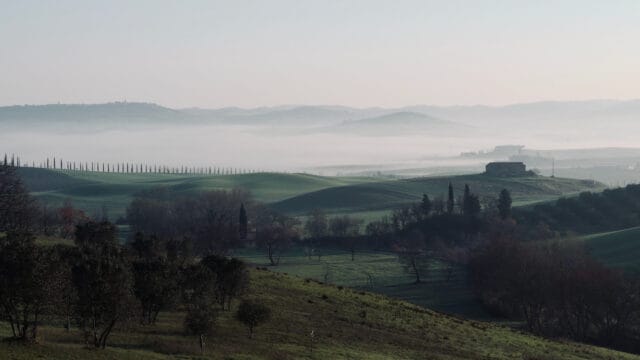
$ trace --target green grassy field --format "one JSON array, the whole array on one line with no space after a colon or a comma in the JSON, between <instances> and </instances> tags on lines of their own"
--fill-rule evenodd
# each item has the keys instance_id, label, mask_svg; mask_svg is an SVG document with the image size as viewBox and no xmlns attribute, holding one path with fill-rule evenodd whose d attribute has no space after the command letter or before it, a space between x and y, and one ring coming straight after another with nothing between
<instances>
[{"instance_id":1,"label":"green grassy field","mask_svg":"<svg viewBox=\"0 0 640 360\"><path fill-rule=\"evenodd\" d=\"M585 244L594 256L609 266L619 268L633 272L640 273L640 227L639 227L604 233L594 234L583 237Z\"/></svg>"},{"instance_id":2,"label":"green grassy field","mask_svg":"<svg viewBox=\"0 0 640 360\"><path fill-rule=\"evenodd\" d=\"M585 360L589 359L632 360L640 357L595 347L563 341L551 341L525 334L502 326L452 317L414 305L379 295L321 284L296 277L268 271L252 271L250 297L259 299L272 308L272 320L258 328L253 340L248 338L246 329L233 319L231 312L222 312L216 326L216 332L207 342L208 353L200 357L196 337L183 335L182 325L184 314L180 312L162 313L156 326L133 326L125 330L119 329L111 336L106 350L92 350L84 348L81 335L76 329L66 333L62 328L49 325L41 329L40 345L27 346L0 341L0 358L16 360L47 359L59 360L128 359L273 359L364 359L372 360L395 359L430 359L451 360L458 359ZM6 323L0 326L0 337L9 335ZM313 330L314 340L309 336Z\"/></svg>"},{"instance_id":3,"label":"green grassy field","mask_svg":"<svg viewBox=\"0 0 640 360\"><path fill-rule=\"evenodd\" d=\"M512 178L494 178L482 175L470 175L381 181L373 178L353 177L323 177L304 174L284 174L266 173L220 176L191 176L164 174L125 174L52 170L21 168L20 172L29 188L36 197L57 207L66 199L72 199L75 205L92 215L105 206L113 219L124 215L126 207L136 192L156 186L165 186L179 192L190 193L207 190L241 188L251 191L254 198L290 215L303 216L318 207L333 215L350 214L370 220L376 219L399 206L418 201L424 192L433 197L444 194L450 181L454 184L457 193L462 194L464 184L469 184L473 192L485 197L490 196L495 197L504 187L511 191L515 206L550 200L588 190L598 191L603 189L603 185L591 181L538 177Z\"/></svg>"},{"instance_id":4,"label":"green grassy field","mask_svg":"<svg viewBox=\"0 0 640 360\"><path fill-rule=\"evenodd\" d=\"M302 249L296 248L284 254L278 266L270 267L265 253L252 250L239 250L235 255L252 264L269 267L273 271L286 273L302 277L382 294L443 312L479 319L489 319L490 317L475 300L467 277L466 270L462 267L449 267L442 263L434 261L428 270L421 275L423 281L419 284L415 284L413 275L407 273L395 254L387 252L359 251L352 262L350 253L337 249L332 250L324 249L320 260L315 256L308 258Z\"/></svg>"}]
</instances>

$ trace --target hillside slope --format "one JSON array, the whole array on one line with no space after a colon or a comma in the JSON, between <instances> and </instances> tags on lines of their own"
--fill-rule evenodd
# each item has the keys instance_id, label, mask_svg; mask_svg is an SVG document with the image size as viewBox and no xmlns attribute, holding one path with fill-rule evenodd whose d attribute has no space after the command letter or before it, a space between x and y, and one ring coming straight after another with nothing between
<instances>
[{"instance_id":1,"label":"hillside slope","mask_svg":"<svg viewBox=\"0 0 640 360\"><path fill-rule=\"evenodd\" d=\"M401 111L369 118L352 121L344 122L327 130L343 134L348 133L376 136L396 136L406 134L414 134L417 132L444 135L454 135L459 131L471 129L470 127L434 117L421 113Z\"/></svg>"},{"instance_id":2,"label":"hillside slope","mask_svg":"<svg viewBox=\"0 0 640 360\"><path fill-rule=\"evenodd\" d=\"M210 190L242 188L250 191L256 200L268 203L327 188L374 181L368 178L332 177L324 177L302 174L262 173L220 176L195 176L164 174L133 174L67 171L25 168L20 168L19 172L28 188L37 198L58 207L65 199L71 199L76 206L91 212L99 210L102 206L106 206L112 216L122 215L136 192L158 186L166 186L176 191L186 193Z\"/></svg>"},{"instance_id":3,"label":"hillside slope","mask_svg":"<svg viewBox=\"0 0 640 360\"><path fill-rule=\"evenodd\" d=\"M560 196L573 194L583 191L601 191L605 185L585 180L539 177L509 178L495 178L482 175L468 175L448 177L434 177L384 181L363 177L326 177L303 174L261 173L220 176L192 176L165 174L131 174L69 171L23 168L19 171L29 189L38 198L57 207L66 199L71 199L77 207L93 213L105 206L113 218L124 214L126 207L136 192L158 186L165 186L179 192L190 193L209 190L242 188L250 191L256 200L270 204L275 208L291 215L303 215L318 207L330 213L340 213L388 211L404 204L419 201L424 192L433 197L445 195L449 181L453 183L457 195L461 195L465 184L469 184L473 192L485 197L495 197L501 189L506 188L511 191L516 206L538 201L552 200Z\"/></svg>"},{"instance_id":4,"label":"hillside slope","mask_svg":"<svg viewBox=\"0 0 640 360\"><path fill-rule=\"evenodd\" d=\"M640 227L626 229L617 231L588 235L583 238L586 246L594 256L608 266L619 268L629 271L640 272Z\"/></svg>"},{"instance_id":5,"label":"hillside slope","mask_svg":"<svg viewBox=\"0 0 640 360\"><path fill-rule=\"evenodd\" d=\"M469 185L472 191L482 197L496 197L501 190L505 188L510 191L514 200L514 205L524 205L532 202L550 200L565 195L573 194L584 191L600 191L604 189L604 185L593 181L544 177L496 178L479 174L448 177L435 177L356 184L339 187L335 187L304 194L272 204L277 209L290 214L298 215L307 213L316 207L331 212L340 212L390 209L407 203L419 201L424 193L432 197L445 196L449 182L453 183L455 193L461 196L465 184Z\"/></svg>"},{"instance_id":6,"label":"hillside slope","mask_svg":"<svg viewBox=\"0 0 640 360\"><path fill-rule=\"evenodd\" d=\"M267 271L252 271L251 293L247 296L260 299L273 309L272 320L257 329L254 339L249 339L245 328L233 319L230 312L224 312L218 322L216 334L208 342L209 353L205 357L198 356L197 339L182 335L183 313L162 314L158 326L133 327L127 333L117 332L111 337L109 349L102 351L86 350L82 348L82 337L76 332L67 333L61 328L44 328L41 332L45 340L43 344L28 348L0 343L0 358L21 360L34 358L61 359L152 359L175 358L246 359L463 359L583 360L588 359L639 359L640 357L590 346L566 342L557 342L538 338L495 325L450 317L416 306L382 296L324 285L294 277ZM7 335L7 329L2 328L2 335ZM313 344L310 335L313 330Z\"/></svg>"}]
</instances>

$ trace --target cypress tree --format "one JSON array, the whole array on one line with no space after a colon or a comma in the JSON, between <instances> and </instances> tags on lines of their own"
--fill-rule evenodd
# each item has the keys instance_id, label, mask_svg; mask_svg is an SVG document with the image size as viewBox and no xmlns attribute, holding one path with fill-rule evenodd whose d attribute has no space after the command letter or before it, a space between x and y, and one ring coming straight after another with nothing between
<instances>
[{"instance_id":1,"label":"cypress tree","mask_svg":"<svg viewBox=\"0 0 640 360\"><path fill-rule=\"evenodd\" d=\"M507 189L503 189L500 193L498 201L498 205L497 205L500 217L504 220L510 217L511 213L512 201L510 193Z\"/></svg>"},{"instance_id":2,"label":"cypress tree","mask_svg":"<svg viewBox=\"0 0 640 360\"><path fill-rule=\"evenodd\" d=\"M448 188L448 196L446 206L447 204L447 213L452 214L454 209L454 192L453 187L451 182L450 181Z\"/></svg>"},{"instance_id":3,"label":"cypress tree","mask_svg":"<svg viewBox=\"0 0 640 360\"><path fill-rule=\"evenodd\" d=\"M424 215L424 216L428 216L430 213L432 208L432 204L430 199L428 195L427 194L423 194L421 205L421 209Z\"/></svg>"},{"instance_id":4,"label":"cypress tree","mask_svg":"<svg viewBox=\"0 0 640 360\"><path fill-rule=\"evenodd\" d=\"M470 199L470 189L468 185L469 184L465 184L462 202L462 213L465 215L469 215Z\"/></svg>"},{"instance_id":5,"label":"cypress tree","mask_svg":"<svg viewBox=\"0 0 640 360\"><path fill-rule=\"evenodd\" d=\"M247 239L248 231L248 220L245 208L243 203L241 203L241 205L239 215L239 235L241 240L245 240Z\"/></svg>"}]
</instances>

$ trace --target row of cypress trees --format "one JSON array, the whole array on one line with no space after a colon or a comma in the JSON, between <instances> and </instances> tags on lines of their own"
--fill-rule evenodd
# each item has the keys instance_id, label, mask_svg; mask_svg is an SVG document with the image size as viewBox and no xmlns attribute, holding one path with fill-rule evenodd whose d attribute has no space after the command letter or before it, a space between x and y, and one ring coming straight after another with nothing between
<instances>
[{"instance_id":1,"label":"row of cypress trees","mask_svg":"<svg viewBox=\"0 0 640 360\"><path fill-rule=\"evenodd\" d=\"M262 172L254 170L229 167L198 166L169 166L153 164L135 163L124 162L120 163L90 162L62 161L64 159L54 157L38 163L32 162L31 164L22 162L19 156L12 154L10 158L5 152L2 164L6 166L19 167L26 167L52 169L75 171L98 172L113 173L144 173L167 174L194 175L232 175Z\"/></svg>"}]
</instances>

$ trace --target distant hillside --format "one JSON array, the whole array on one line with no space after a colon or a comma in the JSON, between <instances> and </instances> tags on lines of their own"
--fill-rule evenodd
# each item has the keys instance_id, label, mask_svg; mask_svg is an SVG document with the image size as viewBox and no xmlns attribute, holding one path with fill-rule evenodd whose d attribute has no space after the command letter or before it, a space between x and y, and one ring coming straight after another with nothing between
<instances>
[{"instance_id":1,"label":"distant hillside","mask_svg":"<svg viewBox=\"0 0 640 360\"><path fill-rule=\"evenodd\" d=\"M86 349L79 331L66 332L62 327L41 326L39 333L43 340L42 344L29 346L0 342L0 358L18 360L42 358L57 360L76 359L90 360L99 359L236 359L259 360L290 359L362 359L381 360L385 359L496 360L555 360L638 359L638 356L566 341L552 341L532 336L497 325L452 317L401 301L379 295L321 284L274 272L252 270L249 298L259 299L272 309L272 320L257 328L253 340L247 337L245 328L233 318L233 311L221 311L215 326L215 334L207 340L207 356L200 356L196 336L186 336L183 330L184 312L161 313L155 326L133 326L127 329L114 331L105 350ZM0 325L0 336L7 336L10 330Z\"/></svg>"},{"instance_id":2,"label":"distant hillside","mask_svg":"<svg viewBox=\"0 0 640 360\"><path fill-rule=\"evenodd\" d=\"M253 108L248 109L233 107L214 109L191 108L175 110L149 103L131 103L119 102L104 104L32 105L0 107L0 126L11 127L66 121L85 124L91 120L94 127L101 123L108 122L115 128L139 123L170 123L181 124L193 121L202 123L236 125L265 125L279 127L321 127L334 126L345 131L355 131L359 128L373 127L372 133L382 132L379 126L412 128L419 131L431 130L435 127L452 123L474 127L479 131L500 129L508 134L534 134L542 132L576 130L587 131L591 135L598 131L616 131L637 129L637 123L640 118L640 100L619 101L609 100L593 100L589 101L554 101L516 104L504 106L438 106L422 105L393 108L359 108L344 106L312 105L295 105Z\"/></svg>"},{"instance_id":3,"label":"distant hillside","mask_svg":"<svg viewBox=\"0 0 640 360\"><path fill-rule=\"evenodd\" d=\"M314 106L290 106L268 107L249 109L234 108L212 109L187 109L183 111L214 122L229 125L261 126L278 127L291 127L314 128L337 125L344 122L349 122L390 113L394 110L378 108L369 108L361 109L342 106L326 106L322 105Z\"/></svg>"},{"instance_id":4,"label":"distant hillside","mask_svg":"<svg viewBox=\"0 0 640 360\"><path fill-rule=\"evenodd\" d=\"M505 106L418 106L408 107L407 110L426 113L452 121L479 126L501 127L506 131L510 131L514 128L526 131L539 131L543 129L563 129L586 130L611 129L616 130L628 128L634 128L640 118L640 100L588 100L586 101L548 101L513 104Z\"/></svg>"},{"instance_id":5,"label":"distant hillside","mask_svg":"<svg viewBox=\"0 0 640 360\"><path fill-rule=\"evenodd\" d=\"M442 134L455 135L455 133L468 127L431 116L426 114L414 112L401 111L374 117L351 121L342 123L331 128L330 130L341 133L353 133L367 135L400 135L408 133L425 132L433 135Z\"/></svg>"},{"instance_id":6,"label":"distant hillside","mask_svg":"<svg viewBox=\"0 0 640 360\"><path fill-rule=\"evenodd\" d=\"M96 130L119 129L137 125L178 124L196 121L196 118L186 113L149 103L132 103L116 102L116 103L82 105L75 104L71 105L58 104L46 105L32 105L0 107L0 125L14 129L29 128L37 126L39 130L43 127L57 129L64 131L84 130L89 129Z\"/></svg>"}]
</instances>

